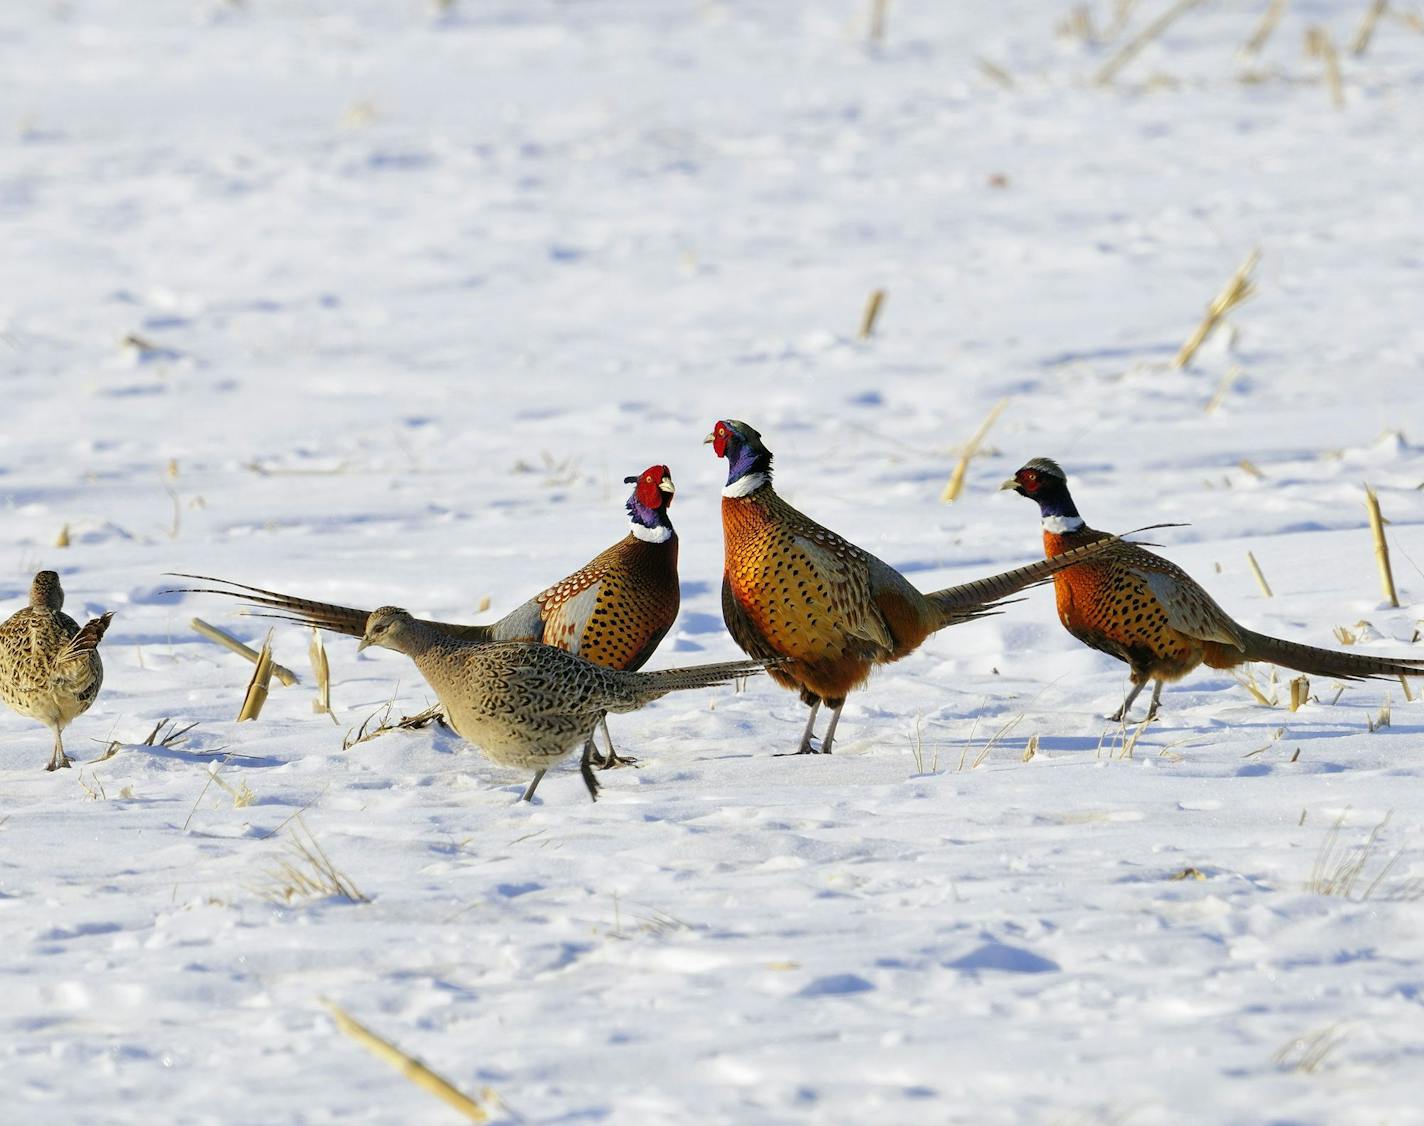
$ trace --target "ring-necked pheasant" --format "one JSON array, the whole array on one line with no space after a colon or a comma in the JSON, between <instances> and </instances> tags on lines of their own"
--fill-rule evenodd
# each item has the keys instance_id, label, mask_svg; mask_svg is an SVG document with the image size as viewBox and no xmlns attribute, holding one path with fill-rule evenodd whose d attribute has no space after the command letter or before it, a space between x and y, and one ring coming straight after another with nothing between
<instances>
[{"instance_id":1,"label":"ring-necked pheasant","mask_svg":"<svg viewBox=\"0 0 1424 1126\"><path fill-rule=\"evenodd\" d=\"M1067 631L1079 640L1128 664L1132 686L1113 720L1121 722L1149 679L1155 683L1147 720L1156 716L1164 683L1180 679L1201 664L1225 670L1249 661L1271 662L1303 673L1347 680L1424 675L1424 661L1348 654L1312 647L1256 633L1235 622L1183 569L1139 546L1121 541L1115 549L1054 577L1058 614ZM1034 500L1040 508L1045 553L1051 555L1103 540L1109 535L1087 526L1072 499L1063 469L1050 458L1033 458L1001 486Z\"/></svg>"},{"instance_id":2,"label":"ring-necked pheasant","mask_svg":"<svg viewBox=\"0 0 1424 1126\"><path fill-rule=\"evenodd\" d=\"M515 641L546 643L605 667L634 672L645 664L673 624L679 611L678 538L667 513L676 490L668 466L656 465L624 481L635 486L626 504L630 520L629 534L587 563L492 624L472 625L438 622L424 623L450 638L477 642ZM282 613L268 615L355 637L363 637L371 611L310 600L208 576L183 575L233 589L192 588L199 592L223 594ZM615 754L610 738L608 757L593 760L606 768L635 760Z\"/></svg>"},{"instance_id":3,"label":"ring-necked pheasant","mask_svg":"<svg viewBox=\"0 0 1424 1126\"><path fill-rule=\"evenodd\" d=\"M1044 581L1080 559L1111 547L1111 542L941 591L923 594L886 563L811 520L780 498L771 485L772 457L755 429L738 420L721 420L705 440L730 464L722 502L725 555L722 600L724 619L734 640L750 657L785 659L767 671L778 684L798 692L811 711L796 754L817 753L812 741L816 715L823 702L833 709L819 753L830 753L846 694L864 684L874 666L904 658L936 630L997 612L1007 596Z\"/></svg>"},{"instance_id":4,"label":"ring-necked pheasant","mask_svg":"<svg viewBox=\"0 0 1424 1126\"><path fill-rule=\"evenodd\" d=\"M585 749L580 769L591 799L596 800L599 786L591 770L593 733L608 712L631 712L672 691L716 686L763 670L764 662L752 660L643 672L622 671L601 666L549 645L471 641L455 638L399 608L383 607L371 613L359 648L376 644L410 656L440 700L455 731L499 765L532 768L536 774L522 797L529 801L548 767L578 747Z\"/></svg>"},{"instance_id":5,"label":"ring-necked pheasant","mask_svg":"<svg viewBox=\"0 0 1424 1126\"><path fill-rule=\"evenodd\" d=\"M103 665L97 650L114 613L107 612L81 626L63 612L64 593L56 571L38 571L32 582L28 605L0 625L0 699L17 713L39 720L54 732L54 747L47 771L72 765L62 745L62 729L92 705L103 683Z\"/></svg>"}]
</instances>

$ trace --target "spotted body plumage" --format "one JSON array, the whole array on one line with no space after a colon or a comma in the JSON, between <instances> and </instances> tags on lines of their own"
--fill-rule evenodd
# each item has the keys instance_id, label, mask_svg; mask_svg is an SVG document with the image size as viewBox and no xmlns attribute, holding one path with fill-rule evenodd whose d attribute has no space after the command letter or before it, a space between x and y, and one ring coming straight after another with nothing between
<instances>
[{"instance_id":1,"label":"spotted body plumage","mask_svg":"<svg viewBox=\"0 0 1424 1126\"><path fill-rule=\"evenodd\" d=\"M678 570L679 541L668 513L675 490L668 466L658 465L625 480L635 487L626 504L630 520L629 534L574 572L550 586L494 623L475 625L430 621L425 623L450 638L479 643L502 642L543 643L611 668L636 672L651 657L676 620L680 605ZM241 599L280 618L355 637L362 637L371 611L317 601L206 576L184 576L222 585L195 589ZM597 760L611 767L632 760L616 755L610 743L607 757Z\"/></svg>"},{"instance_id":2,"label":"spotted body plumage","mask_svg":"<svg viewBox=\"0 0 1424 1126\"><path fill-rule=\"evenodd\" d=\"M57 573L41 570L32 581L29 605L0 624L0 700L17 713L38 720L51 729L56 739L48 771L71 765L62 745L62 730L92 705L103 685L103 666L97 648L113 615L109 612L81 626L62 610L64 595Z\"/></svg>"},{"instance_id":3,"label":"spotted body plumage","mask_svg":"<svg viewBox=\"0 0 1424 1126\"><path fill-rule=\"evenodd\" d=\"M725 622L736 643L752 657L783 659L767 671L778 684L796 691L812 710L797 753L811 753L814 718L822 701L834 710L821 745L821 753L829 752L846 694L864 684L874 666L902 659L938 629L996 612L1008 596L1038 583L1077 561L1076 557L1050 560L930 594L921 593L891 566L801 513L778 496L772 485L772 457L753 428L738 420L721 420L707 440L730 465L722 503L725 556L722 601ZM1094 553L1108 545L1092 545L1084 553Z\"/></svg>"},{"instance_id":4,"label":"spotted body plumage","mask_svg":"<svg viewBox=\"0 0 1424 1126\"><path fill-rule=\"evenodd\" d=\"M500 766L534 769L537 774L524 796L529 799L547 767L579 748L585 749L581 768L591 797L599 788L590 770L593 732L608 712L631 712L670 692L719 685L762 670L759 661L744 661L640 673L608 668L548 645L504 642L482 643L453 638L398 608L384 607L371 613L361 646L378 645L409 655L440 700L454 730Z\"/></svg>"},{"instance_id":5,"label":"spotted body plumage","mask_svg":"<svg viewBox=\"0 0 1424 1126\"><path fill-rule=\"evenodd\" d=\"M1202 664L1225 669L1250 661L1267 661L1310 674L1349 680L1424 674L1424 661L1340 653L1267 636L1242 627L1179 566L1139 546L1118 540L1112 548L1054 577L1058 614L1067 631L1084 643L1128 663L1132 688L1113 719L1122 720L1147 681L1156 681L1147 718L1156 716L1164 683L1178 680ZM1042 514L1044 551L1049 556L1112 538L1086 525L1070 495L1063 469L1049 458L1034 458L1002 485L1036 501Z\"/></svg>"}]
</instances>

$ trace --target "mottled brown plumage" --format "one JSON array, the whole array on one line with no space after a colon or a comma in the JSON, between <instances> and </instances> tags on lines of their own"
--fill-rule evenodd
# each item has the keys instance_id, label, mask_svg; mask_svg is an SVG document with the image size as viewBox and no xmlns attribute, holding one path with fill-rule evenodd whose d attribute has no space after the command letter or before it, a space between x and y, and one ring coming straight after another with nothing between
<instances>
[{"instance_id":1,"label":"mottled brown plumage","mask_svg":"<svg viewBox=\"0 0 1424 1126\"><path fill-rule=\"evenodd\" d=\"M62 610L65 596L57 574L52 571L38 571L32 582L29 605L0 624L0 700L20 714L39 720L53 731L55 743L47 771L72 765L62 745L62 729L91 706L103 683L103 666L97 649L113 615L111 611L80 626Z\"/></svg>"},{"instance_id":2,"label":"mottled brown plumage","mask_svg":"<svg viewBox=\"0 0 1424 1126\"><path fill-rule=\"evenodd\" d=\"M474 625L427 621L427 625L449 638L475 642L542 642L606 667L634 672L647 662L673 624L679 611L678 538L667 514L675 491L669 469L659 464L625 480L635 487L627 502L631 525L628 535L573 572L492 624ZM201 592L223 594L278 612L268 615L355 637L363 636L371 611L316 601L207 576L182 575L226 588L191 588ZM634 760L615 754L610 739L608 757L594 760L607 767Z\"/></svg>"},{"instance_id":3,"label":"mottled brown plumage","mask_svg":"<svg viewBox=\"0 0 1424 1126\"><path fill-rule=\"evenodd\" d=\"M1054 577L1058 614L1066 629L1082 642L1129 664L1132 688L1113 720L1122 720L1148 680L1156 681L1147 719L1156 717L1163 683L1181 678L1200 665L1225 669L1250 661L1266 661L1312 675L1348 680L1424 675L1424 661L1349 654L1303 645L1251 631L1235 621L1179 566L1137 545L1120 541L1112 550ZM1045 554L1051 555L1111 538L1085 525L1071 497L1062 468L1049 458L1034 458L1002 485L1038 502L1043 517Z\"/></svg>"},{"instance_id":4,"label":"mottled brown plumage","mask_svg":"<svg viewBox=\"0 0 1424 1126\"><path fill-rule=\"evenodd\" d=\"M823 701L834 709L820 751L829 754L845 695L864 684L874 666L904 658L936 630L998 612L1007 597L1045 580L1082 557L1108 548L1107 544L940 591L923 594L888 564L805 516L778 496L771 484L771 456L756 431L742 421L719 420L707 440L730 465L722 503L725 555L722 599L724 618L734 641L752 657L786 659L768 673L779 685L798 691L811 712L797 753L815 753L811 740L816 712Z\"/></svg>"},{"instance_id":5,"label":"mottled brown plumage","mask_svg":"<svg viewBox=\"0 0 1424 1126\"><path fill-rule=\"evenodd\" d=\"M523 798L530 800L547 767L581 746L585 750L581 770L592 799L599 788L591 770L593 732L608 712L631 712L672 691L717 686L762 670L761 662L745 661L645 672L608 669L545 644L473 642L450 637L399 608L384 607L372 612L360 647L379 645L409 655L440 700L454 730L500 765L535 769L536 773Z\"/></svg>"}]
</instances>

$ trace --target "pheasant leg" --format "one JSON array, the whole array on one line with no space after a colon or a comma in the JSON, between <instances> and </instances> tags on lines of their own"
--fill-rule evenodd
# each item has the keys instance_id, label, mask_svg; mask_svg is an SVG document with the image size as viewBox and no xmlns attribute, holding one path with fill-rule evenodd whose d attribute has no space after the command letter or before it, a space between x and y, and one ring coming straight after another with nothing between
<instances>
[{"instance_id":1,"label":"pheasant leg","mask_svg":"<svg viewBox=\"0 0 1424 1126\"><path fill-rule=\"evenodd\" d=\"M839 703L835 704L828 726L822 739L821 754L831 754L835 733L845 702L843 698Z\"/></svg>"},{"instance_id":2,"label":"pheasant leg","mask_svg":"<svg viewBox=\"0 0 1424 1126\"><path fill-rule=\"evenodd\" d=\"M53 771L60 768L71 768L71 761L63 749L61 731L56 727L55 734L55 744L50 762L46 768L47 771Z\"/></svg>"},{"instance_id":3,"label":"pheasant leg","mask_svg":"<svg viewBox=\"0 0 1424 1126\"><path fill-rule=\"evenodd\" d=\"M617 754L611 739L611 734L608 729L605 716L598 721L608 746L608 752L606 756L602 754L595 749L591 759L593 765L605 770L636 763L637 759L632 756L621 756Z\"/></svg>"},{"instance_id":4,"label":"pheasant leg","mask_svg":"<svg viewBox=\"0 0 1424 1126\"><path fill-rule=\"evenodd\" d=\"M531 802L537 786L547 771L543 768L538 768L531 782L522 796L521 800L527 802Z\"/></svg>"},{"instance_id":5,"label":"pheasant leg","mask_svg":"<svg viewBox=\"0 0 1424 1126\"><path fill-rule=\"evenodd\" d=\"M592 761L595 751L592 734L586 741L580 764L580 771L592 801L596 802L600 786L596 777L593 772Z\"/></svg>"},{"instance_id":6,"label":"pheasant leg","mask_svg":"<svg viewBox=\"0 0 1424 1126\"><path fill-rule=\"evenodd\" d=\"M1146 719L1147 723L1153 720L1157 717L1159 709L1160 698L1164 684L1164 680L1158 679L1155 683L1154 689Z\"/></svg>"},{"instance_id":7,"label":"pheasant leg","mask_svg":"<svg viewBox=\"0 0 1424 1126\"><path fill-rule=\"evenodd\" d=\"M814 754L820 753L812 741L815 720L822 701L817 697L810 705L810 713L797 751L783 754L776 757L789 757L789 755Z\"/></svg>"},{"instance_id":8,"label":"pheasant leg","mask_svg":"<svg viewBox=\"0 0 1424 1126\"><path fill-rule=\"evenodd\" d=\"M1133 685L1122 705L1117 712L1107 718L1113 722L1124 722L1132 704L1145 686L1146 682L1145 678Z\"/></svg>"}]
</instances>

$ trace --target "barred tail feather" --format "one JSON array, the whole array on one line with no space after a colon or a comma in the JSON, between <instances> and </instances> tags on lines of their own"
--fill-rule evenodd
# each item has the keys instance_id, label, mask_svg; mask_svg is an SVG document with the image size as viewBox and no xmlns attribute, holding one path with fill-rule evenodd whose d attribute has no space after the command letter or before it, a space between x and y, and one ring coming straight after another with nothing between
<instances>
[{"instance_id":1,"label":"barred tail feather","mask_svg":"<svg viewBox=\"0 0 1424 1126\"><path fill-rule=\"evenodd\" d=\"M1000 612L1000 608L1014 601L1010 596L1048 581L1058 572L1113 549L1122 542L1117 536L1107 536L1101 540L1073 548L1043 560L981 579L927 594L926 598L937 612L936 629Z\"/></svg>"},{"instance_id":2,"label":"barred tail feather","mask_svg":"<svg viewBox=\"0 0 1424 1126\"><path fill-rule=\"evenodd\" d=\"M1424 676L1424 660L1386 658L1327 650L1283 640L1243 629L1244 660L1268 662L1310 675L1347 680L1359 680L1373 678L1392 679L1404 676Z\"/></svg>"},{"instance_id":3,"label":"barred tail feather","mask_svg":"<svg viewBox=\"0 0 1424 1126\"><path fill-rule=\"evenodd\" d=\"M71 654L94 651L101 642L114 615L114 611L109 611L94 619L88 621L68 643L67 650Z\"/></svg>"},{"instance_id":4,"label":"barred tail feather","mask_svg":"<svg viewBox=\"0 0 1424 1126\"><path fill-rule=\"evenodd\" d=\"M184 593L211 593L233 598L263 609L253 612L253 616L264 617L291 622L358 638L364 636L369 610L321 602L208 576L174 573L178 576L221 585L178 589ZM487 642L493 639L489 625L467 625L438 622L426 622L448 637L475 642Z\"/></svg>"},{"instance_id":5,"label":"barred tail feather","mask_svg":"<svg viewBox=\"0 0 1424 1126\"><path fill-rule=\"evenodd\" d=\"M358 638L363 636L370 611L310 600L228 580L194 574L174 573L179 577L221 585L177 589L182 593L209 593L240 600L250 605L280 611L276 614L257 614L298 623Z\"/></svg>"},{"instance_id":6,"label":"barred tail feather","mask_svg":"<svg viewBox=\"0 0 1424 1126\"><path fill-rule=\"evenodd\" d=\"M671 692L723 685L741 677L754 675L764 670L769 662L758 660L745 660L653 671L621 674L631 679L640 704L651 701Z\"/></svg>"}]
</instances>

